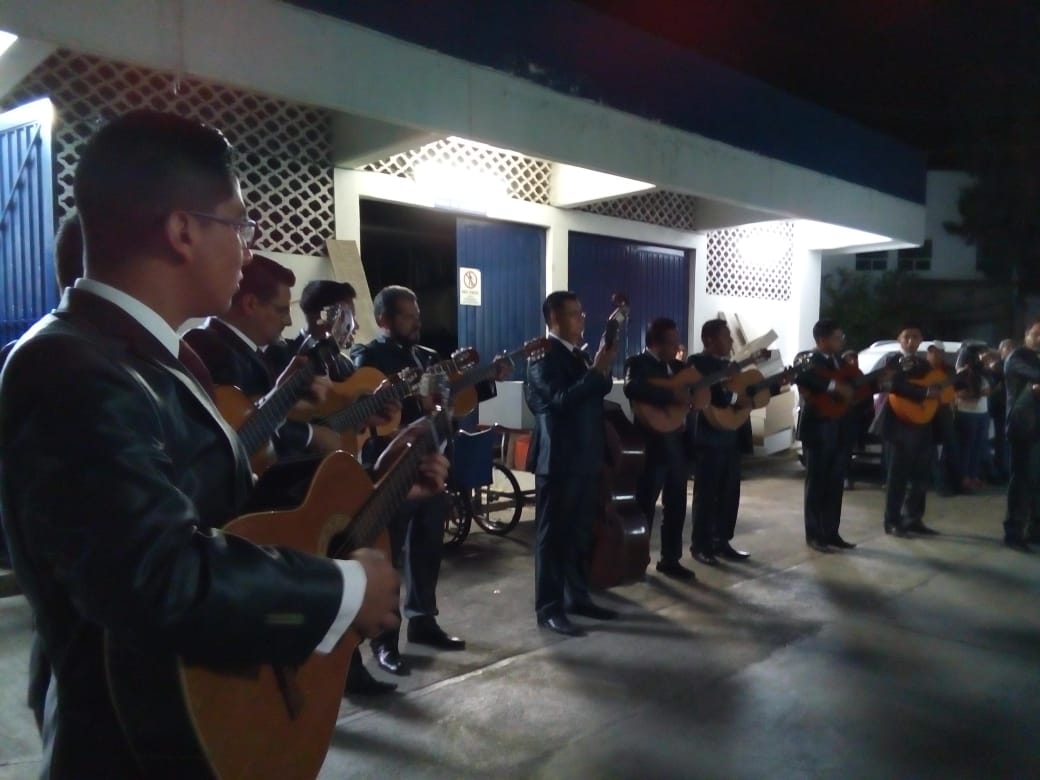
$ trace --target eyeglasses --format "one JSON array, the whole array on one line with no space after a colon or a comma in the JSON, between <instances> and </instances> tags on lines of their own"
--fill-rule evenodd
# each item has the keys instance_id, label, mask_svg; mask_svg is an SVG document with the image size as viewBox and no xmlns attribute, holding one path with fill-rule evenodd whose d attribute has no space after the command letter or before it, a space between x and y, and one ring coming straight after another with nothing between
<instances>
[{"instance_id":1,"label":"eyeglasses","mask_svg":"<svg viewBox=\"0 0 1040 780\"><path fill-rule=\"evenodd\" d=\"M236 219L225 218L206 213L193 211L186 211L185 213L202 219L206 219L215 222L234 228L238 234L240 240L244 246L250 247L259 235L259 226L256 221L248 218Z\"/></svg>"}]
</instances>

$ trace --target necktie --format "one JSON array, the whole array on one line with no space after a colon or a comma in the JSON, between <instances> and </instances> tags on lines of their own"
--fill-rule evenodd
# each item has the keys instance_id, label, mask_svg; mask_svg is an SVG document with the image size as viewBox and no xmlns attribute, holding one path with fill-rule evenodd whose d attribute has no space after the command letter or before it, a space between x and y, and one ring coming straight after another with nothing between
<instances>
[{"instance_id":1,"label":"necktie","mask_svg":"<svg viewBox=\"0 0 1040 780\"><path fill-rule=\"evenodd\" d=\"M197 380L211 398L215 398L215 386L210 372L200 357L189 344L182 339L179 346L178 359Z\"/></svg>"},{"instance_id":2,"label":"necktie","mask_svg":"<svg viewBox=\"0 0 1040 780\"><path fill-rule=\"evenodd\" d=\"M592 364L588 356L584 351L577 347L573 347L573 354L587 367Z\"/></svg>"}]
</instances>

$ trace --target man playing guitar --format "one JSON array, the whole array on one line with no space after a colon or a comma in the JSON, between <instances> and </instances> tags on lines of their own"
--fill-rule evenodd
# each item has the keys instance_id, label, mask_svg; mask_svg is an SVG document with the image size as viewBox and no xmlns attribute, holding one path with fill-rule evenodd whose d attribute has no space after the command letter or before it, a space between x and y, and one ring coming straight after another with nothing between
<instances>
[{"instance_id":1,"label":"man playing guitar","mask_svg":"<svg viewBox=\"0 0 1040 780\"><path fill-rule=\"evenodd\" d=\"M221 133L201 123L151 111L135 111L106 124L84 147L75 176L75 194L86 244L85 276L67 291L58 309L35 325L13 349L0 380L0 496L15 571L33 609L44 652L55 674L46 695L43 775L55 778L142 777L106 683L105 646L160 648L207 663L299 664L315 652L328 653L351 625L370 637L396 624L397 576L380 554L362 549L351 560L334 561L285 549L267 550L216 529L235 516L253 488L246 454L191 368L199 363L175 333L188 318L224 314L237 287L255 232L231 167L232 149ZM434 454L425 460L416 496L443 489L447 462Z\"/></svg>"}]
</instances>

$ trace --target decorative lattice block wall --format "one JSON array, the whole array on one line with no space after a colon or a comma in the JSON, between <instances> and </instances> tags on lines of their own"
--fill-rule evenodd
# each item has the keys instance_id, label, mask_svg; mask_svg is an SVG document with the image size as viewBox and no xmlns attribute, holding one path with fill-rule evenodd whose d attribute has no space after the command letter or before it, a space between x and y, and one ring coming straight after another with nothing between
<instances>
[{"instance_id":1,"label":"decorative lattice block wall","mask_svg":"<svg viewBox=\"0 0 1040 780\"><path fill-rule=\"evenodd\" d=\"M257 248L273 251L314 255L325 253L325 240L334 236L333 168L331 162L331 122L328 112L192 78L177 79L174 74L136 67L77 53L58 50L9 94L1 106L6 109L40 97L50 97L56 108L54 139L56 182L56 215L59 220L74 207L72 180L81 147L101 122L135 108L153 108L196 118L220 128L236 148L238 171L251 216L259 221L263 230Z\"/></svg>"},{"instance_id":2,"label":"decorative lattice block wall","mask_svg":"<svg viewBox=\"0 0 1040 780\"><path fill-rule=\"evenodd\" d=\"M794 238L794 227L792 222L777 221L708 232L707 237L706 268L706 290L709 294L768 300L786 301L791 300Z\"/></svg>"}]
</instances>

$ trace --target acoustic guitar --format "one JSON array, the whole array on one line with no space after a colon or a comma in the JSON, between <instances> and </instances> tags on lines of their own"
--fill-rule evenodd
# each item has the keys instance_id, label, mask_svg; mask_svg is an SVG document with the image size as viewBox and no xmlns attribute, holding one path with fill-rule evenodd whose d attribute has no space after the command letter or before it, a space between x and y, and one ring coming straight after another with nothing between
<instances>
[{"instance_id":1,"label":"acoustic guitar","mask_svg":"<svg viewBox=\"0 0 1040 780\"><path fill-rule=\"evenodd\" d=\"M698 410L707 413L710 408L711 386L732 378L749 365L769 358L769 350L760 350L738 362L732 363L725 368L704 376L692 365L686 367L671 377L665 378L656 378L649 380L654 385L668 389L677 394L687 391L691 394L688 403L677 402L666 406L660 406L643 402L631 402L633 415L646 427L656 432L664 434L680 430L685 424L687 416L691 410ZM759 381L763 376L756 372Z\"/></svg>"},{"instance_id":2,"label":"acoustic guitar","mask_svg":"<svg viewBox=\"0 0 1040 780\"><path fill-rule=\"evenodd\" d=\"M941 405L952 402L955 395L953 384L959 380L958 376L941 369L931 369L921 377L909 380L912 384L927 388L936 386L940 391L940 398L927 398L922 401L917 401L889 393L887 402L895 415L903 422L914 425L927 425L933 420Z\"/></svg>"},{"instance_id":3,"label":"acoustic guitar","mask_svg":"<svg viewBox=\"0 0 1040 780\"><path fill-rule=\"evenodd\" d=\"M217 386L214 391L216 407L227 423L234 428L249 456L253 472L258 475L264 473L277 459L271 439L274 433L286 419L288 411L298 402L307 396L310 387L316 376L323 375L335 369L338 346L317 326L309 340L302 345L298 354L306 358L306 362L291 374L282 384L260 399L251 398L234 386Z\"/></svg>"},{"instance_id":4,"label":"acoustic guitar","mask_svg":"<svg viewBox=\"0 0 1040 780\"><path fill-rule=\"evenodd\" d=\"M351 628L329 654L314 654L296 668L265 666L219 669L190 664L177 657L131 651L110 640L105 645L110 690L123 728L148 778L214 777L223 780L314 780L323 764L336 722L350 658L362 637ZM223 531L263 545L277 545L324 557L332 547L336 558L377 542L418 476L421 458L436 449L452 430L449 416L444 412L429 418L426 432L409 446L375 487L352 455L339 451L327 456L318 467L305 500L298 509L247 514L229 523Z\"/></svg>"},{"instance_id":5,"label":"acoustic guitar","mask_svg":"<svg viewBox=\"0 0 1040 780\"><path fill-rule=\"evenodd\" d=\"M874 382L890 372L890 368L882 367L865 374L853 364L843 364L841 368L835 369L816 367L806 369L825 379L849 385L853 391L851 399L847 400L828 392L814 393L807 390L802 393L807 405L811 406L819 417L826 419L838 419L846 415L857 405L873 395Z\"/></svg>"},{"instance_id":6,"label":"acoustic guitar","mask_svg":"<svg viewBox=\"0 0 1040 780\"><path fill-rule=\"evenodd\" d=\"M737 430L749 420L752 410L766 407L772 396L771 387L776 384L788 382L799 370L794 365L767 377L756 369L745 370L727 379L727 388L739 398L748 398L748 403L734 406L719 407L710 404L700 411L712 427L721 430Z\"/></svg>"},{"instance_id":7,"label":"acoustic guitar","mask_svg":"<svg viewBox=\"0 0 1040 780\"><path fill-rule=\"evenodd\" d=\"M494 378L497 374L499 366L504 363L514 368L519 359L538 359L549 347L549 340L543 336L527 341L521 348L499 355L488 365L449 371L448 376L452 396L455 400L453 406L453 413L456 417L465 416L477 408L478 403L475 385Z\"/></svg>"},{"instance_id":8,"label":"acoustic guitar","mask_svg":"<svg viewBox=\"0 0 1040 780\"><path fill-rule=\"evenodd\" d=\"M422 374L418 368L406 369L388 377L372 367L360 367L347 381L340 383L342 387L337 391L341 398L348 399L347 404L326 416L315 419L315 423L328 427L342 435L342 449L356 455L370 435L390 436L400 428L400 410L390 415L387 422L372 429L363 427L365 422L383 411L389 403L398 403L418 392Z\"/></svg>"}]
</instances>

